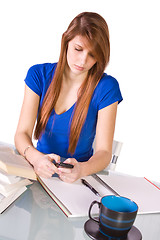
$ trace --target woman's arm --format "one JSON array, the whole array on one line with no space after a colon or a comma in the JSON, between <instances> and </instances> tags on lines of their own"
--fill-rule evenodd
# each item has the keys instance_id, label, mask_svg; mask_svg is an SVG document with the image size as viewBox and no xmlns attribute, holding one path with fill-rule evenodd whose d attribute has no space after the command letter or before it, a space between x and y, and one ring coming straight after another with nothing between
<instances>
[{"instance_id":1,"label":"woman's arm","mask_svg":"<svg viewBox=\"0 0 160 240\"><path fill-rule=\"evenodd\" d=\"M52 158L59 162L59 156L58 156L54 154L45 155L34 148L32 141L32 137L33 131L35 124L39 105L40 97L35 93L26 85L25 86L25 90L23 103L17 128L15 135L15 145L20 154L24 156L25 154L26 159L32 164L36 173L44 177L50 177L53 173L57 171L57 168L51 162Z\"/></svg>"},{"instance_id":2,"label":"woman's arm","mask_svg":"<svg viewBox=\"0 0 160 240\"><path fill-rule=\"evenodd\" d=\"M20 115L18 124L17 129L15 135L15 145L17 149L21 155L24 155L24 151L30 144L32 147L32 136L33 130L35 123L38 110L39 102L39 96L36 94L29 88L25 85L24 99L23 102Z\"/></svg>"},{"instance_id":3,"label":"woman's arm","mask_svg":"<svg viewBox=\"0 0 160 240\"><path fill-rule=\"evenodd\" d=\"M62 168L61 173L60 175L61 179L67 182L72 182L84 176L86 176L100 171L107 167L110 162L112 155L112 146L114 134L116 117L117 110L117 106L118 102L116 102L98 111L98 119L96 129L96 139L95 152L94 154L87 162L79 163L74 159L71 158L66 160L66 162L74 164L74 166L73 170L63 169Z\"/></svg>"},{"instance_id":4,"label":"woman's arm","mask_svg":"<svg viewBox=\"0 0 160 240\"><path fill-rule=\"evenodd\" d=\"M118 102L116 102L98 111L98 118L96 130L96 131L95 154L88 160L89 168L84 168L84 175L88 175L88 174L91 170L91 173L95 173L102 170L108 166L110 162L112 155L112 147L114 135L115 125L116 120L117 106Z\"/></svg>"}]
</instances>

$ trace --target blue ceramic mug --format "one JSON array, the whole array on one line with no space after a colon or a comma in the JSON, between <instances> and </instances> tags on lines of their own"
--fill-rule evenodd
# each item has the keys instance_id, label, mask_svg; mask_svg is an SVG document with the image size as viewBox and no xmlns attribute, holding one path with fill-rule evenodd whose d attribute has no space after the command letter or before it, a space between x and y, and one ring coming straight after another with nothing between
<instances>
[{"instance_id":1,"label":"blue ceramic mug","mask_svg":"<svg viewBox=\"0 0 160 240\"><path fill-rule=\"evenodd\" d=\"M121 196L110 195L102 197L101 202L93 201L89 209L89 215L90 219L91 219L99 224L99 228L101 233L106 236L108 237L112 237L120 239L126 239L128 233L131 228L132 227L135 220L137 214L138 208L137 204L133 201L127 198ZM98 204L100 210L99 211L99 219L93 218L91 215L91 210L94 204Z\"/></svg>"}]
</instances>

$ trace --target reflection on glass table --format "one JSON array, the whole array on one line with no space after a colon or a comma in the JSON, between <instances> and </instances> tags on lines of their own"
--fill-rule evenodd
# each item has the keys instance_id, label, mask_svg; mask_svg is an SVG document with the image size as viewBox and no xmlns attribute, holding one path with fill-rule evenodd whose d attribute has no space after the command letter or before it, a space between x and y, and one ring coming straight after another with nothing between
<instances>
[{"instance_id":1,"label":"reflection on glass table","mask_svg":"<svg viewBox=\"0 0 160 240\"><path fill-rule=\"evenodd\" d=\"M21 195L4 213L0 215L0 239L7 240L62 240L66 239L73 240L88 240L90 239L87 235L84 230L84 224L88 219L88 217L78 218L67 218L52 199L48 195L38 182L34 182L28 189L28 190ZM152 214L138 215L134 224L141 232L144 240L152 240L150 239L158 240L160 235L160 214L158 213L156 214Z\"/></svg>"}]
</instances>

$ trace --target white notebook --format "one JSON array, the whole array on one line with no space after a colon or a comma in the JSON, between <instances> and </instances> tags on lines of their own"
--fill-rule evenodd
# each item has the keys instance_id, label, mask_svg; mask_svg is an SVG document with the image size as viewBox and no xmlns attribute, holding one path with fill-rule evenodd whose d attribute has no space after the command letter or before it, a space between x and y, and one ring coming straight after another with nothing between
<instances>
[{"instance_id":1,"label":"white notebook","mask_svg":"<svg viewBox=\"0 0 160 240\"><path fill-rule=\"evenodd\" d=\"M107 175L98 175L99 177L111 187L120 195L131 199L137 203L139 208L138 214L140 214L155 213L160 212L160 189L144 177L137 177L128 175L124 175L116 172L108 172L111 174Z\"/></svg>"},{"instance_id":2,"label":"white notebook","mask_svg":"<svg viewBox=\"0 0 160 240\"><path fill-rule=\"evenodd\" d=\"M74 183L66 183L62 181L57 177L53 177L49 179L41 178L38 177L38 179L41 184L51 197L57 204L66 215L68 217L80 217L87 216L90 205L94 200L100 201L100 197L95 195L91 190L82 184L80 180L79 180ZM96 188L96 185L99 185L99 191L101 187L101 193L102 191L106 195L112 194L113 193L105 188L95 180L92 176L89 176L85 178L86 180ZM94 208L96 209L93 209L93 214L97 214L98 212L98 208Z\"/></svg>"},{"instance_id":3,"label":"white notebook","mask_svg":"<svg viewBox=\"0 0 160 240\"><path fill-rule=\"evenodd\" d=\"M74 217L87 216L88 214L89 207L94 200L100 201L102 196L111 195L115 195L117 194L131 199L137 203L139 207L139 214L160 212L160 189L159 189L143 177L137 177L115 173L110 172L109 175L105 175L97 174L100 179L105 182L105 185L100 182L92 176L88 176L84 178L95 188L101 196L101 197L96 196L92 191L81 183L81 180L79 180L74 183L66 183L62 181L57 177L53 177L49 179L41 178L39 177L38 179L41 184L48 193L61 209L68 217ZM94 214L98 214L98 206L94 207L92 213Z\"/></svg>"}]
</instances>

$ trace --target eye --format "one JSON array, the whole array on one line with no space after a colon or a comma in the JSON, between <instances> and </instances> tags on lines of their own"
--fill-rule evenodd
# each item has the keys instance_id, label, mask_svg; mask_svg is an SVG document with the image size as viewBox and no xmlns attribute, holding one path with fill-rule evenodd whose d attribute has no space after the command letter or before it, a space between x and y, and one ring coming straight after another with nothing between
<instances>
[{"instance_id":1,"label":"eye","mask_svg":"<svg viewBox=\"0 0 160 240\"><path fill-rule=\"evenodd\" d=\"M75 50L78 51L82 51L82 49L78 48L75 47Z\"/></svg>"},{"instance_id":2,"label":"eye","mask_svg":"<svg viewBox=\"0 0 160 240\"><path fill-rule=\"evenodd\" d=\"M90 57L95 58L93 54L91 53L89 53Z\"/></svg>"}]
</instances>

